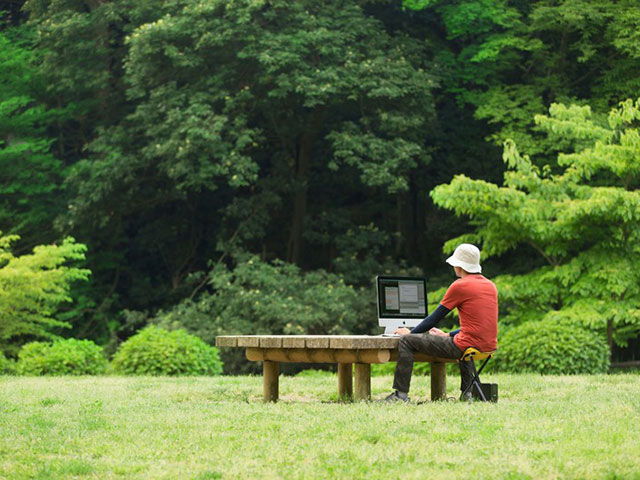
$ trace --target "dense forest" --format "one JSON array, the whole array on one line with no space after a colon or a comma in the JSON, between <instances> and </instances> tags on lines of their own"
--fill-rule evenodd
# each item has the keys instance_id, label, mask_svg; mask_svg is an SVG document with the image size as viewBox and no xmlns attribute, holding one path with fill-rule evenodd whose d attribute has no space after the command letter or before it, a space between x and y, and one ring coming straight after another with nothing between
<instances>
[{"instance_id":1,"label":"dense forest","mask_svg":"<svg viewBox=\"0 0 640 480\"><path fill-rule=\"evenodd\" d=\"M503 332L529 321L566 322L606 337L615 360L640 359L640 217L640 103L640 10L633 0L350 0L334 2L318 0L11 0L0 3L0 224L3 266L43 245L57 246L54 264L68 269L54 302L47 304L40 289L30 299L46 312L30 317L13 313L29 309L7 294L16 276L0 274L5 299L0 300L0 345L5 350L47 333L94 340L110 350L148 323L189 330L209 342L219 333L378 333L372 282L377 273L425 274L434 304L454 276L443 261L460 240L474 241L483 251L484 270L500 287Z\"/></svg>"}]
</instances>

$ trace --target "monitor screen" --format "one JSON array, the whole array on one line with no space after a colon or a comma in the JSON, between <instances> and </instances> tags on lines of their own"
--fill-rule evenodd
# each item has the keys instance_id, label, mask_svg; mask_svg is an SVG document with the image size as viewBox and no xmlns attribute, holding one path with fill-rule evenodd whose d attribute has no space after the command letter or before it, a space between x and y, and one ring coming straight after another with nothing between
<instances>
[{"instance_id":1,"label":"monitor screen","mask_svg":"<svg viewBox=\"0 0 640 480\"><path fill-rule=\"evenodd\" d=\"M405 277L377 276L378 305L379 318L412 318L421 319L427 316L426 282L424 278L416 277Z\"/></svg>"}]
</instances>

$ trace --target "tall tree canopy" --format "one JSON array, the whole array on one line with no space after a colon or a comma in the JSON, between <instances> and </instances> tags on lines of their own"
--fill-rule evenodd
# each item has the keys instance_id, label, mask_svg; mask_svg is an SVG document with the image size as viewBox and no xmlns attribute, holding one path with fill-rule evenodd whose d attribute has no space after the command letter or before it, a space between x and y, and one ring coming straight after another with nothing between
<instances>
[{"instance_id":1,"label":"tall tree canopy","mask_svg":"<svg viewBox=\"0 0 640 480\"><path fill-rule=\"evenodd\" d=\"M166 273L176 288L193 266L196 251L203 248L212 256L217 247L214 239L243 241L243 245L302 265L313 256L302 257L305 228L310 216L322 214L321 207L309 210L308 195L317 197L344 186L353 192L397 192L407 190L410 175L430 160L424 136L435 116L431 92L436 83L425 44L402 34L391 35L380 22L355 4L335 5L331 2L240 2L206 1L167 5L163 18L135 29L127 39L126 77L129 98L137 104L135 110L116 126L104 130L91 146L92 155L75 166L69 185L76 190L70 218L75 222L93 219L104 224L137 216L143 220L137 225L139 248L151 250L166 259ZM158 231L159 222L166 224L169 217L172 225L170 231ZM280 231L268 231L275 220ZM230 226L238 235L223 233Z\"/></svg>"},{"instance_id":2,"label":"tall tree canopy","mask_svg":"<svg viewBox=\"0 0 640 480\"><path fill-rule=\"evenodd\" d=\"M420 11L445 32L447 43L438 58L448 73L447 90L461 101L476 107L476 116L494 126L494 132L488 132L487 138L500 144L505 138L512 138L531 155L542 155L542 164L559 151L554 143L546 141L540 129L531 128L533 116L544 112L552 102L577 103L585 102L600 110L605 110L638 91L640 79L637 74L639 66L638 27L640 23L640 14L635 1L583 0L554 0L530 1L494 0L403 0L406 7Z\"/></svg>"},{"instance_id":3,"label":"tall tree canopy","mask_svg":"<svg viewBox=\"0 0 640 480\"><path fill-rule=\"evenodd\" d=\"M0 78L0 168L3 177L0 186L0 229L10 234L20 234L23 238L22 244L31 248L39 243L56 240L57 235L50 229L51 219L62 212L62 205L57 196L63 176L62 163L51 150L53 141L47 129L65 115L62 110L48 108L41 94L44 84L44 78L37 68L38 54L32 50L32 31L16 27L0 32L0 70L3 74Z\"/></svg>"}]
</instances>

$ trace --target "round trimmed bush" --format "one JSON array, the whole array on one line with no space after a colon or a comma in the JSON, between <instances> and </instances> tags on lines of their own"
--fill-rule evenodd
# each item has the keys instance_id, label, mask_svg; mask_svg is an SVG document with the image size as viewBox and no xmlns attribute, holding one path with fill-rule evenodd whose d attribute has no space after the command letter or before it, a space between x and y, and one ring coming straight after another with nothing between
<instances>
[{"instance_id":1,"label":"round trimmed bush","mask_svg":"<svg viewBox=\"0 0 640 480\"><path fill-rule=\"evenodd\" d=\"M580 326L552 320L526 322L507 331L500 340L497 354L492 361L496 370L518 373L523 372L532 372L544 374L586 374L607 372L609 367L609 349L604 338L593 331L586 330Z\"/></svg>"},{"instance_id":2,"label":"round trimmed bush","mask_svg":"<svg viewBox=\"0 0 640 480\"><path fill-rule=\"evenodd\" d=\"M217 349L205 343L201 339L182 330L168 331L155 326L149 326L142 330L122 344L112 361L113 370L117 373L137 375L217 375L222 373L222 363Z\"/></svg>"},{"instance_id":3,"label":"round trimmed bush","mask_svg":"<svg viewBox=\"0 0 640 480\"><path fill-rule=\"evenodd\" d=\"M107 366L107 361L100 346L89 340L71 339L56 340L52 343L32 342L24 345L20 351L16 367L17 373L24 375L94 375L104 373Z\"/></svg>"}]
</instances>

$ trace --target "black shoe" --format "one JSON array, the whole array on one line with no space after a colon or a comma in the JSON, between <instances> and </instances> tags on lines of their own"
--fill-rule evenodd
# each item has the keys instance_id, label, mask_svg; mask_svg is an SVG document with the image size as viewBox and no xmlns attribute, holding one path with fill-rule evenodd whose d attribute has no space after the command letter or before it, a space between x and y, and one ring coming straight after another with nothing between
<instances>
[{"instance_id":1,"label":"black shoe","mask_svg":"<svg viewBox=\"0 0 640 480\"><path fill-rule=\"evenodd\" d=\"M392 402L403 402L407 403L411 401L410 400L407 393L403 392L395 391L387 397L382 401L391 403Z\"/></svg>"}]
</instances>

